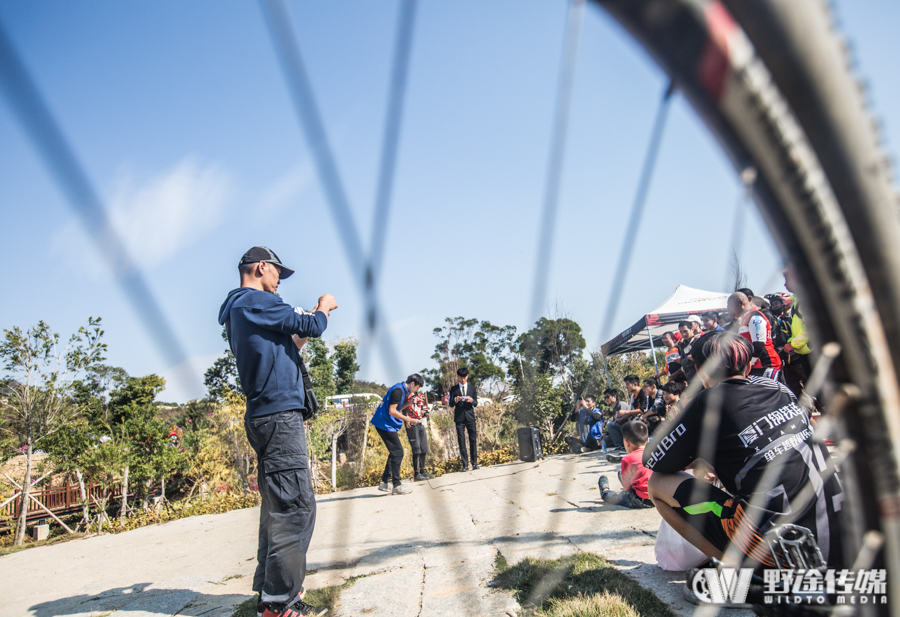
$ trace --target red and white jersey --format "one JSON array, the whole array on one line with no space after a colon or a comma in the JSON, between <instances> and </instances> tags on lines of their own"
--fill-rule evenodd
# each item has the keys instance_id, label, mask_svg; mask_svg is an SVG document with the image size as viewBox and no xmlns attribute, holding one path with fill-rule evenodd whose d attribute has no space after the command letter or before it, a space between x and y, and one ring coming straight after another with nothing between
<instances>
[{"instance_id":1,"label":"red and white jersey","mask_svg":"<svg viewBox=\"0 0 900 617\"><path fill-rule=\"evenodd\" d=\"M780 369L782 365L781 360L774 347L771 332L771 326L767 318L757 308L752 308L742 316L740 324L739 334L747 339L751 344L755 342L763 342L765 346L765 353L758 358L751 367L751 369Z\"/></svg>"}]
</instances>

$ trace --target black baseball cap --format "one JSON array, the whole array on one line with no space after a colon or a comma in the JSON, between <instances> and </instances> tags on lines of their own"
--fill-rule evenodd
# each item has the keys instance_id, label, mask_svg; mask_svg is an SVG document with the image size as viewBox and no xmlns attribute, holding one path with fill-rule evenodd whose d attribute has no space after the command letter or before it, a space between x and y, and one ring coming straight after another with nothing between
<instances>
[{"instance_id":1,"label":"black baseball cap","mask_svg":"<svg viewBox=\"0 0 900 617\"><path fill-rule=\"evenodd\" d=\"M289 278L295 271L288 268L282 263L278 257L271 249L261 246L257 246L248 250L242 257L239 263L239 268L247 264L262 262L270 263L280 266L281 270L279 278L281 280Z\"/></svg>"}]
</instances>

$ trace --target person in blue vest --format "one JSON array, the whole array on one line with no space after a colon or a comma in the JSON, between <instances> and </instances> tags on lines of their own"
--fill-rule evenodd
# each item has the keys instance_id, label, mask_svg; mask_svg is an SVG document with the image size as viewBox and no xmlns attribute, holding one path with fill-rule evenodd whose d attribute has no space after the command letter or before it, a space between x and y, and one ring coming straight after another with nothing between
<instances>
[{"instance_id":1,"label":"person in blue vest","mask_svg":"<svg viewBox=\"0 0 900 617\"><path fill-rule=\"evenodd\" d=\"M399 432L405 422L410 426L418 425L421 421L403 413L404 408L408 406L410 395L416 393L424 384L424 380L420 374L412 374L403 382L394 385L387 392L372 418L371 422L384 442L389 454L386 463L381 482L378 489L385 492L390 492L394 495L402 495L412 493L411 489L403 485L400 476L401 465L404 453L400 439ZM393 488L387 483L392 480Z\"/></svg>"}]
</instances>

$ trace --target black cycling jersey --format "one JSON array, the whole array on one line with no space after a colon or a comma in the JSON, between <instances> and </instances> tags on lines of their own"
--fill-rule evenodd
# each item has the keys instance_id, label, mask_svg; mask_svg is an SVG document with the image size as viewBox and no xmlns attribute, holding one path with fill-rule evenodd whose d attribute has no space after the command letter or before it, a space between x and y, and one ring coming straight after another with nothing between
<instances>
[{"instance_id":1,"label":"black cycling jersey","mask_svg":"<svg viewBox=\"0 0 900 617\"><path fill-rule=\"evenodd\" d=\"M767 511L763 518L777 524L778 515L792 513L791 520L812 530L827 561L829 553L839 554L840 539L830 530L837 529L837 515L844 497L838 476L825 474L829 455L826 447L813 441L813 429L804 410L798 405L795 396L783 385L768 378L751 377L727 379L697 395L674 421L665 427L667 434L657 433L654 447L645 449L643 460L645 466L655 472L672 473L682 470L700 456L712 465L726 492L751 502L764 473L770 464L784 464L760 505ZM708 425L714 433L709 452L700 453L706 412L713 414ZM804 506L794 500L806 484L813 486L815 498Z\"/></svg>"}]
</instances>

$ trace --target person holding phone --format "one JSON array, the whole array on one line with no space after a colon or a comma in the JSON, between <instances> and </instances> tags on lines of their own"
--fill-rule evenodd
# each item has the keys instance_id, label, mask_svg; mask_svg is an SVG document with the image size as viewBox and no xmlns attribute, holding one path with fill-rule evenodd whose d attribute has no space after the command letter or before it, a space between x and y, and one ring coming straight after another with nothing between
<instances>
[{"instance_id":1,"label":"person holding phone","mask_svg":"<svg viewBox=\"0 0 900 617\"><path fill-rule=\"evenodd\" d=\"M424 384L424 380L420 374L412 374L403 382L396 384L389 389L370 421L382 439L389 453L378 489L384 492L390 492L394 495L405 495L413 492L406 486L402 485L400 474L404 451L399 436L399 431L404 425L411 426L419 425L420 420L406 415L410 408L410 397L416 394ZM393 487L388 483L392 482Z\"/></svg>"},{"instance_id":2,"label":"person holding phone","mask_svg":"<svg viewBox=\"0 0 900 617\"><path fill-rule=\"evenodd\" d=\"M279 284L294 273L268 247L256 246L247 251L238 264L240 286L229 293L219 312L219 324L224 326L246 400L244 421L247 438L258 458L258 485L261 498L257 560L252 589L258 593L257 610L266 617L290 617L296 615L324 615L328 608L308 605L303 600L303 584L306 573L306 557L316 520L316 502L311 479L304 421L312 412L312 402L307 398L301 377L299 347L310 337L321 337L327 327L330 313L339 307L331 293L320 296L313 314L297 311L276 294Z\"/></svg>"},{"instance_id":3,"label":"person holding phone","mask_svg":"<svg viewBox=\"0 0 900 617\"><path fill-rule=\"evenodd\" d=\"M477 434L475 414L475 407L478 405L476 387L472 384L467 383L469 372L468 368L462 367L457 370L458 384L450 388L450 403L454 408L454 421L456 425L459 448L463 471L468 471L472 469L479 469L477 462ZM470 459L466 443L466 432L468 436L471 455Z\"/></svg>"},{"instance_id":4,"label":"person holding phone","mask_svg":"<svg viewBox=\"0 0 900 617\"><path fill-rule=\"evenodd\" d=\"M414 474L414 481L422 481L434 478L435 477L425 471L425 462L426 456L429 451L429 446L425 421L429 416L427 395L420 391L410 395L408 403L409 407L405 414L414 419L419 420L418 424L406 423L406 430L411 449Z\"/></svg>"}]
</instances>

